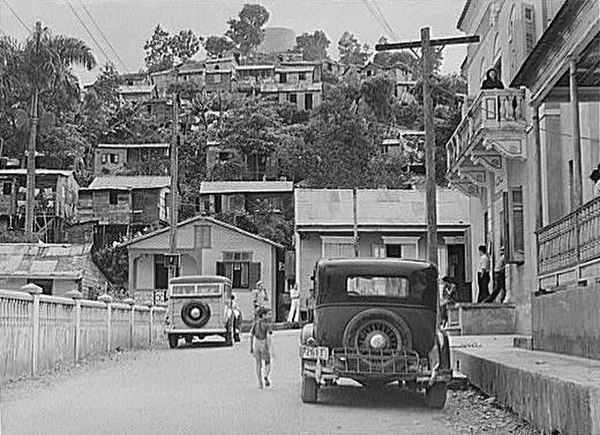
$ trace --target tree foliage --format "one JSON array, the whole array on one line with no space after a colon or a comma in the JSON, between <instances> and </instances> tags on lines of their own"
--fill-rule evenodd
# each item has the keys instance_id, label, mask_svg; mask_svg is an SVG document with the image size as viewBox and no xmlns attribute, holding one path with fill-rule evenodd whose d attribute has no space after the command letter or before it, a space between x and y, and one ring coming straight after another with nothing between
<instances>
[{"instance_id":1,"label":"tree foliage","mask_svg":"<svg viewBox=\"0 0 600 435\"><path fill-rule=\"evenodd\" d=\"M338 49L340 58L340 62L346 65L364 65L371 54L368 44L363 44L361 45L357 38L351 33L345 30L338 43Z\"/></svg>"},{"instance_id":2,"label":"tree foliage","mask_svg":"<svg viewBox=\"0 0 600 435\"><path fill-rule=\"evenodd\" d=\"M328 58L327 50L331 42L323 31L317 30L311 34L306 32L301 35L296 37L296 44L295 49L301 52L304 60L311 61L323 60Z\"/></svg>"},{"instance_id":3,"label":"tree foliage","mask_svg":"<svg viewBox=\"0 0 600 435\"><path fill-rule=\"evenodd\" d=\"M263 27L269 19L270 15L266 8L259 4L245 4L237 18L233 18L228 21L229 28L225 35L235 43L236 47L242 55L246 56L253 51L261 44L264 38Z\"/></svg>"},{"instance_id":4,"label":"tree foliage","mask_svg":"<svg viewBox=\"0 0 600 435\"><path fill-rule=\"evenodd\" d=\"M204 43L204 47L206 51L209 56L221 56L227 53L232 51L235 47L235 43L229 38L224 36L218 36L212 35L207 37Z\"/></svg>"},{"instance_id":5,"label":"tree foliage","mask_svg":"<svg viewBox=\"0 0 600 435\"><path fill-rule=\"evenodd\" d=\"M195 35L192 30L181 30L179 33L172 35L158 24L152 35L145 43L143 47L146 53L145 62L149 72L163 71L172 68L175 63L181 63L194 56L199 50L202 38Z\"/></svg>"}]
</instances>

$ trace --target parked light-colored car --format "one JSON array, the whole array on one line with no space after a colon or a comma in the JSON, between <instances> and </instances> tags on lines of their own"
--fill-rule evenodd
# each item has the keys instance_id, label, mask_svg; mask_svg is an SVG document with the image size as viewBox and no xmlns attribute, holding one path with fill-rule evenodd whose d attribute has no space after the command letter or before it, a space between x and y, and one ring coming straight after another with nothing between
<instances>
[{"instance_id":1,"label":"parked light-colored car","mask_svg":"<svg viewBox=\"0 0 600 435\"><path fill-rule=\"evenodd\" d=\"M201 339L213 335L218 335L224 337L226 345L231 346L234 340L234 317L231 305L231 283L228 278L219 276L183 276L170 279L168 297L168 311L166 329L170 348L176 348L180 338L184 338L187 343L191 343L194 337Z\"/></svg>"}]
</instances>

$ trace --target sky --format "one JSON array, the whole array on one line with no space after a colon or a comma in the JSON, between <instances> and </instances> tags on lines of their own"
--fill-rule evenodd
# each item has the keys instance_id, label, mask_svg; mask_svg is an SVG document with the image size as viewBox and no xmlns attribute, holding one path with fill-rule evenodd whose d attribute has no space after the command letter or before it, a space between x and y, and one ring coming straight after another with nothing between
<instances>
[{"instance_id":1,"label":"sky","mask_svg":"<svg viewBox=\"0 0 600 435\"><path fill-rule=\"evenodd\" d=\"M462 35L455 27L465 0L0 0L0 34L6 34L23 41L27 34L26 26L31 27L39 19L56 34L65 34L77 37L87 42L95 54L99 64L106 63L107 57L115 63L120 71L137 71L144 67L144 41L149 38L157 23L173 33L189 28L199 35L223 34L227 29L227 20L237 15L245 3L258 2L270 11L270 18L267 26L289 27L299 34L316 30L323 30L332 42L329 50L332 57L337 58L337 42L344 31L348 30L356 36L361 43L366 43L373 47L383 35L391 41L419 40L420 28L430 26L432 38ZM447 73L458 71L466 53L465 46L445 47L442 72ZM77 71L83 84L93 82L98 70L90 72ZM69 6L69 2L103 49L105 54L98 48ZM371 14L367 4L376 15L378 10L385 16L390 29ZM125 65L123 66L97 29L96 24L103 33ZM11 8L23 23L18 20Z\"/></svg>"}]
</instances>

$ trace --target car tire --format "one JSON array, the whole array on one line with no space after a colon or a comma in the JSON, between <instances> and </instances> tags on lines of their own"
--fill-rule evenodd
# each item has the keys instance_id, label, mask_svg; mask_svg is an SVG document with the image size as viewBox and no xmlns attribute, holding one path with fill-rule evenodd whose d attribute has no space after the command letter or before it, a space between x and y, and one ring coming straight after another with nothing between
<instances>
[{"instance_id":1,"label":"car tire","mask_svg":"<svg viewBox=\"0 0 600 435\"><path fill-rule=\"evenodd\" d=\"M315 379L311 377L307 376L302 376L302 383L301 398L304 403L316 403L318 398L318 385Z\"/></svg>"},{"instance_id":2,"label":"car tire","mask_svg":"<svg viewBox=\"0 0 600 435\"><path fill-rule=\"evenodd\" d=\"M357 347L353 345L356 335L365 324L372 322L381 321L389 323L393 325L398 333L402 344L401 349L406 350L412 350L412 334L407 324L401 316L388 310L377 308L373 308L361 312L351 319L346 326L343 336L343 342L345 347Z\"/></svg>"},{"instance_id":3,"label":"car tire","mask_svg":"<svg viewBox=\"0 0 600 435\"><path fill-rule=\"evenodd\" d=\"M175 335L168 335L168 341L170 349L174 349L177 348L178 345L179 337Z\"/></svg>"},{"instance_id":4,"label":"car tire","mask_svg":"<svg viewBox=\"0 0 600 435\"><path fill-rule=\"evenodd\" d=\"M447 383L443 382L438 382L427 388L425 394L425 402L429 408L438 409L443 409L445 405L447 394Z\"/></svg>"},{"instance_id":5,"label":"car tire","mask_svg":"<svg viewBox=\"0 0 600 435\"><path fill-rule=\"evenodd\" d=\"M193 300L183 305L181 312L181 317L184 323L191 328L201 328L207 324L211 316L211 312L210 307L206 302L197 300ZM196 317L194 314L196 311L193 310L197 310Z\"/></svg>"}]
</instances>

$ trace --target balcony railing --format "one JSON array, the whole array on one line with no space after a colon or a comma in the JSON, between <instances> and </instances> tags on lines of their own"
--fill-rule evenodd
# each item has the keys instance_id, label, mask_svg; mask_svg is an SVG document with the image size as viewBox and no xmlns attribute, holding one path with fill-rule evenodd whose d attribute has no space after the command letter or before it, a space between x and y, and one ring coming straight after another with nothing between
<instances>
[{"instance_id":1,"label":"balcony railing","mask_svg":"<svg viewBox=\"0 0 600 435\"><path fill-rule=\"evenodd\" d=\"M590 201L561 219L550 224L539 230L537 234L538 260L538 272L541 277L555 273L564 272L572 269L577 271L577 278L581 278L579 270L580 266L600 260L600 196Z\"/></svg>"},{"instance_id":2,"label":"balcony railing","mask_svg":"<svg viewBox=\"0 0 600 435\"><path fill-rule=\"evenodd\" d=\"M525 94L523 90L517 89L504 89L500 90L485 90L481 91L469 109L446 146L447 150L448 165L450 169L481 140L483 131L491 132L520 129L524 130L526 125L525 112Z\"/></svg>"}]
</instances>

